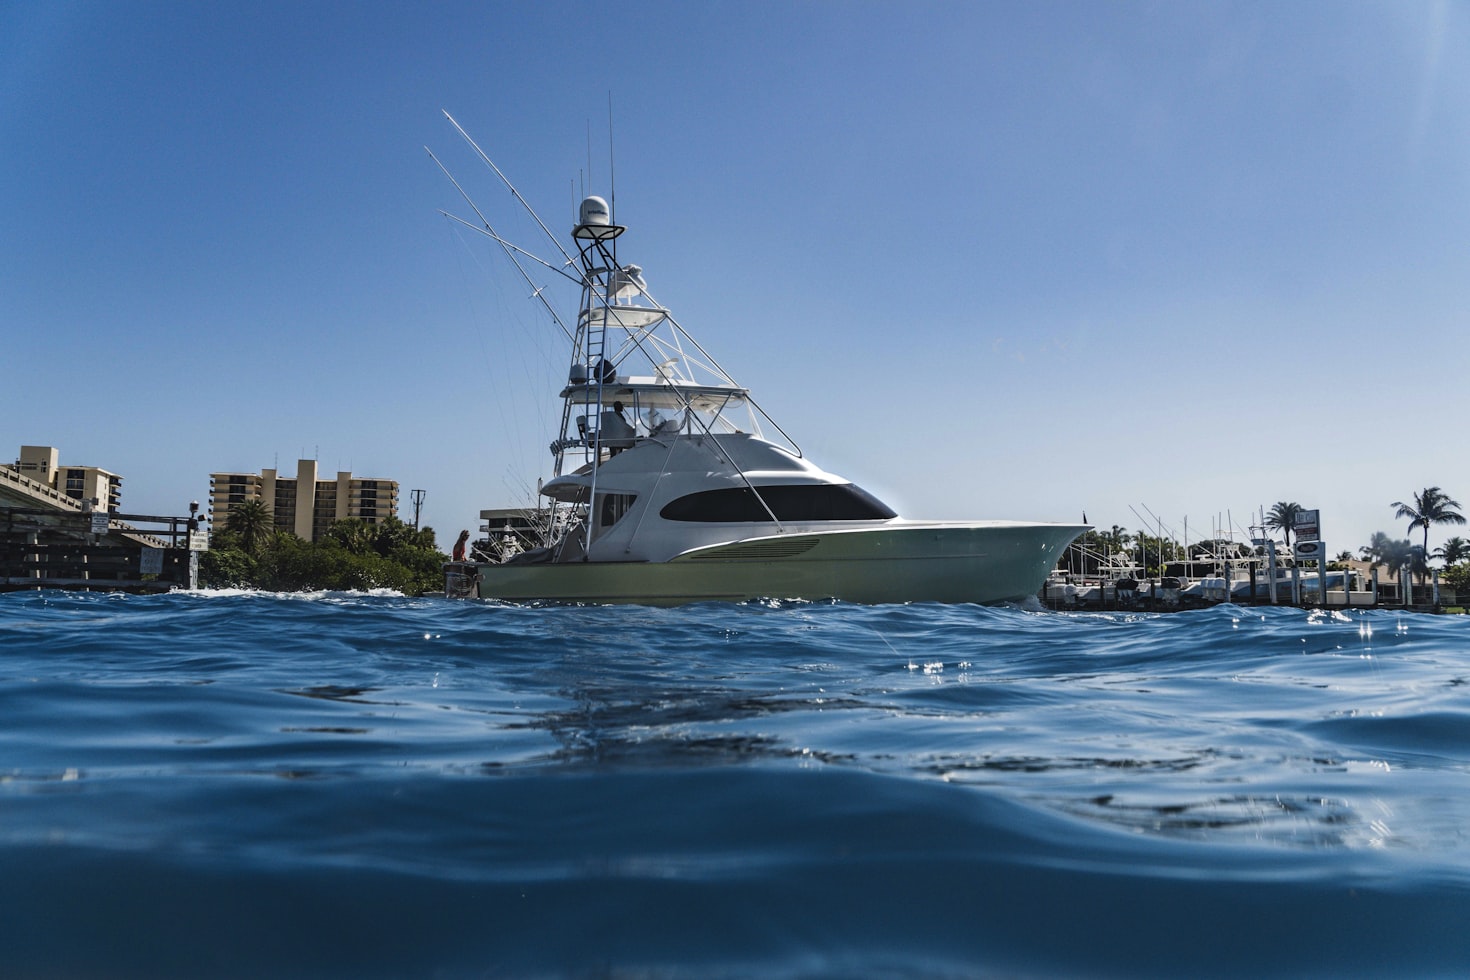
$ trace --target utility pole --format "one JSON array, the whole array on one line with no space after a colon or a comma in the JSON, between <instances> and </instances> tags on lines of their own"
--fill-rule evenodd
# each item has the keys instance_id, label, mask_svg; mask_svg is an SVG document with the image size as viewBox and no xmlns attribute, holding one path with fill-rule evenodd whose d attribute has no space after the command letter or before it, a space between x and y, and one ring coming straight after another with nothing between
<instances>
[{"instance_id":1,"label":"utility pole","mask_svg":"<svg viewBox=\"0 0 1470 980\"><path fill-rule=\"evenodd\" d=\"M425 491L421 489L412 489L411 494L414 512L414 521L413 523L415 531L419 531L420 517L420 513L423 501L426 495Z\"/></svg>"}]
</instances>

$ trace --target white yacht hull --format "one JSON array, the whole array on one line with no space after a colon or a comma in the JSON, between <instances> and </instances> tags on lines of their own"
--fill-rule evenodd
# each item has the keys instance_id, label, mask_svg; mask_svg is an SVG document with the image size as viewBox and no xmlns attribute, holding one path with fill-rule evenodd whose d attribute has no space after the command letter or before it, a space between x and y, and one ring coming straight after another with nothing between
<instances>
[{"instance_id":1,"label":"white yacht hull","mask_svg":"<svg viewBox=\"0 0 1470 980\"><path fill-rule=\"evenodd\" d=\"M941 602L948 603L989 603L1035 595L1063 550L1085 528L1081 526L1003 522L913 523L882 527L765 536L696 549L667 562L590 562L472 565L471 595L493 600L672 605L704 601L741 601L758 598L831 599L861 603Z\"/></svg>"}]
</instances>

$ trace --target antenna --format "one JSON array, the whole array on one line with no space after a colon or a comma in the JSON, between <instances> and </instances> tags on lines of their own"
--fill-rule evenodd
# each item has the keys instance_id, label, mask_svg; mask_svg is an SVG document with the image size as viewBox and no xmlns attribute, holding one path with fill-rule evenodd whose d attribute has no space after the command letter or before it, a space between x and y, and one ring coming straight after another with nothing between
<instances>
[{"instance_id":1,"label":"antenna","mask_svg":"<svg viewBox=\"0 0 1470 980\"><path fill-rule=\"evenodd\" d=\"M609 219L612 224L616 224L615 168L615 156L614 151L612 97L610 90L608 96L609 142L610 201L610 208Z\"/></svg>"}]
</instances>

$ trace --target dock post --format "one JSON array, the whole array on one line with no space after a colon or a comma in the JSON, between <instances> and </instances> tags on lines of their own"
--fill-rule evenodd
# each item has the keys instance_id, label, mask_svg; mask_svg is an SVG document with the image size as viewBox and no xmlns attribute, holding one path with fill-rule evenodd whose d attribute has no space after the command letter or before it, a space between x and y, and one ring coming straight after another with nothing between
<instances>
[{"instance_id":1,"label":"dock post","mask_svg":"<svg viewBox=\"0 0 1470 980\"><path fill-rule=\"evenodd\" d=\"M1269 602L1274 605L1278 603L1277 573L1276 555L1274 542L1268 539L1266 543L1267 561L1267 587L1269 594Z\"/></svg>"}]
</instances>

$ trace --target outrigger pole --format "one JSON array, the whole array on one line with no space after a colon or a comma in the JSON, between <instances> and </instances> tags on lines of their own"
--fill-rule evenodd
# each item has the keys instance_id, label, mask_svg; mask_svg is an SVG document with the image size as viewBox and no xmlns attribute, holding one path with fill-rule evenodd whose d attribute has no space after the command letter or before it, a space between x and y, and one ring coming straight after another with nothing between
<instances>
[{"instance_id":1,"label":"outrigger pole","mask_svg":"<svg viewBox=\"0 0 1470 980\"><path fill-rule=\"evenodd\" d=\"M485 216L460 184L429 149L425 147L426 152L461 194L484 225L483 231L501 246L512 263L533 291L533 296L540 301L545 309L567 338L575 344L575 339L544 295L544 287L538 286L525 270L512 250L520 252L550 268L549 264L504 240L496 233ZM447 217L473 228L475 227L453 215L440 211ZM552 269L574 281L578 281L561 269Z\"/></svg>"},{"instance_id":2,"label":"outrigger pole","mask_svg":"<svg viewBox=\"0 0 1470 980\"><path fill-rule=\"evenodd\" d=\"M454 127L487 165L491 168L519 202L536 222L546 236L563 256L568 265L575 265L575 260L565 251L560 242L547 227L535 211L491 159L447 111L441 110Z\"/></svg>"}]
</instances>

